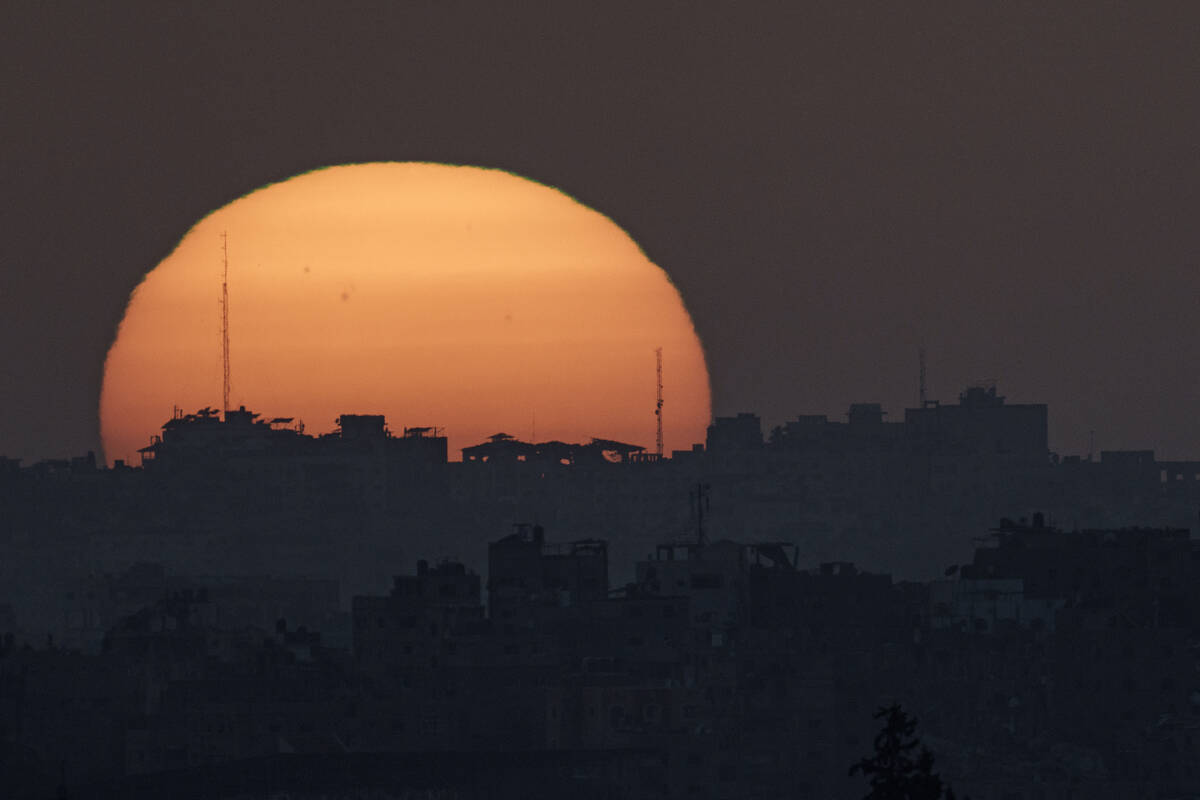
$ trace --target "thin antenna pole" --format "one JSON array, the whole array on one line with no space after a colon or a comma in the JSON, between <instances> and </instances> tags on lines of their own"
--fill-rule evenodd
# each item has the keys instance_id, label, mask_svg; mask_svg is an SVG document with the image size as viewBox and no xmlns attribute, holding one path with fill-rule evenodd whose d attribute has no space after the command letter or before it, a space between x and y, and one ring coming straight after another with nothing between
<instances>
[{"instance_id":1,"label":"thin antenna pole","mask_svg":"<svg viewBox=\"0 0 1200 800\"><path fill-rule=\"evenodd\" d=\"M230 407L230 390L231 380L230 357L229 315L227 232L222 231L223 267L221 306L222 341L223 377L223 403L222 407L223 417L227 418L227 414Z\"/></svg>"},{"instance_id":2,"label":"thin antenna pole","mask_svg":"<svg viewBox=\"0 0 1200 800\"><path fill-rule=\"evenodd\" d=\"M923 343L919 348L918 357L919 355L919 407L924 408L927 400L926 381L926 352Z\"/></svg>"},{"instance_id":3,"label":"thin antenna pole","mask_svg":"<svg viewBox=\"0 0 1200 800\"><path fill-rule=\"evenodd\" d=\"M655 413L656 417L656 451L657 455L661 460L664 450L664 444L662 411L664 403L663 397L662 362L662 346L655 349L656 357L656 367L657 389Z\"/></svg>"}]
</instances>

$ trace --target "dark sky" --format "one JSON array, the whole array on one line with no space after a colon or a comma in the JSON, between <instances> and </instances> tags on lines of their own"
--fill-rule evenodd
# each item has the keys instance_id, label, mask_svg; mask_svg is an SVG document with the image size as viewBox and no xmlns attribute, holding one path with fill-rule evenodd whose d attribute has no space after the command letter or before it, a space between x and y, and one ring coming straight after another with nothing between
<instances>
[{"instance_id":1,"label":"dark sky","mask_svg":"<svg viewBox=\"0 0 1200 800\"><path fill-rule=\"evenodd\" d=\"M708 352L716 414L752 409L774 424L800 413L843 414L851 401L882 401L895 419L917 399L917 346L927 344L930 396L949 402L965 384L992 378L1011 401L1049 402L1052 447L1082 453L1094 428L1097 449L1154 448L1167 457L1200 457L1200 333L1195 322L1200 289L1200 19L1193 6L994 4L846 9L846 4L501 4L154 4L143 7L29 2L0 16L0 162L4 226L0 250L0 453L31 459L79 453L98 446L97 402L104 356L130 290L202 215L263 184L323 165L371 160L430 160L500 167L557 187L615 219L671 275L689 307Z\"/></svg>"}]
</instances>

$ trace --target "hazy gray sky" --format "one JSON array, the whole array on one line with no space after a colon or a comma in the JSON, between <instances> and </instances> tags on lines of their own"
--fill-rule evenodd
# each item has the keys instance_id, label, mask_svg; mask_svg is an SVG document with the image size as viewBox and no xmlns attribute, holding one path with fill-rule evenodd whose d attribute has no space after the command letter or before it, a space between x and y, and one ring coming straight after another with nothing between
<instances>
[{"instance_id":1,"label":"hazy gray sky","mask_svg":"<svg viewBox=\"0 0 1200 800\"><path fill-rule=\"evenodd\" d=\"M103 358L131 288L203 214L262 184L322 165L369 160L432 160L500 167L558 187L618 221L677 282L707 348L717 414L756 410L773 424L799 413L843 414L850 401L879 401L898 419L917 394L917 347L927 344L931 396L950 401L966 383L993 378L1012 401L1049 402L1052 446L1067 453L1085 450L1091 428L1098 448L1156 448L1163 456L1200 457L1200 350L1194 314L1200 294L1200 26L1191 7L1016 4L847 10L841 5L593 4L590 10L431 3L422 9L339 4L225 4L56 7L30 3L5 11L0 36L0 175L4 189L0 257L0 453L31 459L97 447L96 407Z\"/></svg>"}]
</instances>

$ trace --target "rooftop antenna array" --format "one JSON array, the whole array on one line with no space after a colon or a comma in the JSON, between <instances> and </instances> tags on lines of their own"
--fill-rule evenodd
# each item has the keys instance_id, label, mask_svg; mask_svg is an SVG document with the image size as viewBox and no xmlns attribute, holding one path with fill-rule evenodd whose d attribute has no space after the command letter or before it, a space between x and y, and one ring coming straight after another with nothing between
<instances>
[{"instance_id":1,"label":"rooftop antenna array","mask_svg":"<svg viewBox=\"0 0 1200 800\"><path fill-rule=\"evenodd\" d=\"M227 419L227 414L230 407L230 354L229 321L228 268L227 232L222 231L223 266L221 308L222 344L223 374L223 398L222 413Z\"/></svg>"},{"instance_id":2,"label":"rooftop antenna array","mask_svg":"<svg viewBox=\"0 0 1200 800\"><path fill-rule=\"evenodd\" d=\"M656 453L659 458L663 457L664 445L662 413L663 403L662 358L662 347L657 347L655 351L656 355L656 367L657 389L655 413L656 419Z\"/></svg>"}]
</instances>

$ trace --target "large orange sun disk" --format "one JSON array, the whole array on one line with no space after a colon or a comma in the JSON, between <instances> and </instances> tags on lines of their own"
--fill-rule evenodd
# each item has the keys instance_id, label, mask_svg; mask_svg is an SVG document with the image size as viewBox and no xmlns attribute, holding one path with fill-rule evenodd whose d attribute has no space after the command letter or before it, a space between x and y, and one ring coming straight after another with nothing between
<instances>
[{"instance_id":1,"label":"large orange sun disk","mask_svg":"<svg viewBox=\"0 0 1200 800\"><path fill-rule=\"evenodd\" d=\"M106 360L100 403L101 432L107 458L131 461L177 407L189 410L222 406L221 291L223 233L228 236L232 402L270 416L296 416L314 433L331 430L342 413L383 413L392 428L432 425L445 429L451 454L501 431L526 439L584 441L593 436L655 446L655 347L664 349L664 436L667 450L702 441L710 415L709 380L702 347L679 294L667 277L615 223L554 189L498 170L423 163L374 163L326 168L256 190L203 218L135 289Z\"/></svg>"}]
</instances>

